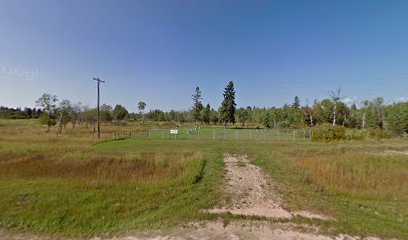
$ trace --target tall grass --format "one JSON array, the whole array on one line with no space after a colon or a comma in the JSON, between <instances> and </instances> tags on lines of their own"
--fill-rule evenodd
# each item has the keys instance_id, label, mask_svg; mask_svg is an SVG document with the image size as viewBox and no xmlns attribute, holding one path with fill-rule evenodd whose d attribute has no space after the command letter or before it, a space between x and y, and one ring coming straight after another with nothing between
<instances>
[{"instance_id":1,"label":"tall grass","mask_svg":"<svg viewBox=\"0 0 408 240\"><path fill-rule=\"evenodd\" d=\"M15 154L5 153L0 153L0 176L7 178L12 177L23 178L27 179L34 178L56 178L65 179L83 182L93 181L115 182L155 181L173 178L183 175L186 170L186 165L190 165L194 167L194 172L199 175L200 167L203 163L203 155L198 152L180 152L166 153L144 152L123 156L94 156L88 159L60 159L57 154L38 153L34 154L19 156Z\"/></svg>"},{"instance_id":2,"label":"tall grass","mask_svg":"<svg viewBox=\"0 0 408 240\"><path fill-rule=\"evenodd\" d=\"M95 141L84 126L75 130L76 136L72 135L68 130L61 135L43 133L41 125L31 121L0 121L5 125L0 127L0 228L26 230L42 233L52 233L70 236L87 236L116 233L130 230L167 228L188 221L193 221L203 216L199 210L215 204L219 195L215 189L220 180L222 164L221 155L201 151L185 144L169 147L159 144L142 141L132 141L130 146L123 148L108 148L124 142Z\"/></svg>"},{"instance_id":3,"label":"tall grass","mask_svg":"<svg viewBox=\"0 0 408 240\"><path fill-rule=\"evenodd\" d=\"M407 157L396 155L376 155L357 153L343 153L345 154L325 155L312 155L299 158L298 163L305 173L305 180L315 184L322 188L326 188L326 190L346 194L355 194L360 196L381 199L395 199L408 200L408 164Z\"/></svg>"},{"instance_id":4,"label":"tall grass","mask_svg":"<svg viewBox=\"0 0 408 240\"><path fill-rule=\"evenodd\" d=\"M345 233L361 236L376 235L382 237L404 239L408 238L408 189L408 156L403 154L385 154L391 149L397 151L406 151L407 141L386 140L388 141L347 144L332 144L307 142L291 144L283 143L250 145L246 144L235 147L234 151L247 153L254 163L258 164L273 176L277 181L277 188L282 196L284 206L291 210L308 210L322 213L334 217L334 221L322 223L317 221L322 231L334 234ZM310 223L310 220L304 220L298 219L299 223Z\"/></svg>"}]
</instances>

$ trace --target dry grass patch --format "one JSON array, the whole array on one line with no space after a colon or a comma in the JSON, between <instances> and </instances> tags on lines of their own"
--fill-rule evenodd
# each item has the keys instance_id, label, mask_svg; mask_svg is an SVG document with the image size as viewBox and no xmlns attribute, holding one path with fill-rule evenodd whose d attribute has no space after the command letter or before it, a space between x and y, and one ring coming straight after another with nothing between
<instances>
[{"instance_id":1,"label":"dry grass patch","mask_svg":"<svg viewBox=\"0 0 408 240\"><path fill-rule=\"evenodd\" d=\"M0 175L6 177L29 178L58 178L76 181L87 182L96 180L110 182L123 182L163 180L169 178L175 178L183 174L185 170L185 164L193 164L200 165L203 158L202 153L186 152L161 153L147 152L136 153L131 155L107 156L97 155L87 159L64 159L55 154L47 153L37 153L26 155L19 155L7 152L0 152Z\"/></svg>"},{"instance_id":2,"label":"dry grass patch","mask_svg":"<svg viewBox=\"0 0 408 240\"><path fill-rule=\"evenodd\" d=\"M343 154L307 156L299 158L298 164L305 170L305 176L306 180L328 190L339 192L345 194L355 194L366 197L385 199L408 199L408 173L406 170L408 167L408 157L404 156L382 156L358 153L356 154L348 153Z\"/></svg>"}]
</instances>

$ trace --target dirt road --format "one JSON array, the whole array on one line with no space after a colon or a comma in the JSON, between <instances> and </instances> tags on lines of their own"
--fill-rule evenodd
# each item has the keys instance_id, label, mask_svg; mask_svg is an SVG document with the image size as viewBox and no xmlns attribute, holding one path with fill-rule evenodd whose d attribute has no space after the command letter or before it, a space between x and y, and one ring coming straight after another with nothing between
<instances>
[{"instance_id":1,"label":"dirt road","mask_svg":"<svg viewBox=\"0 0 408 240\"><path fill-rule=\"evenodd\" d=\"M297 214L307 218L329 219L330 217L321 215L307 211L290 212L282 208L281 199L274 189L276 185L273 180L258 167L250 163L246 156L236 156L225 154L224 159L226 170L224 189L226 195L229 200L222 203L220 207L212 209L206 211L213 213L229 213L235 215L241 215L270 218L275 219L290 219ZM358 239L345 235L334 237L319 235L317 227L303 225L301 226L290 223L274 223L269 221L237 220L225 224L221 221L198 223L194 223L190 226L171 233L148 233L115 238L117 240L195 240L224 239L228 240L249 239L258 239L262 240L271 239L302 239L307 240L350 239ZM93 240L99 240L98 237Z\"/></svg>"}]
</instances>

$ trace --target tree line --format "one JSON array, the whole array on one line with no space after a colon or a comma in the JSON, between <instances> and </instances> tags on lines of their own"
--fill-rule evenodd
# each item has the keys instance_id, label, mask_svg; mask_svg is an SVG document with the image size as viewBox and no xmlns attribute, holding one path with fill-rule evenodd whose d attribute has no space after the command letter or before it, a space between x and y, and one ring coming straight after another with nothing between
<instances>
[{"instance_id":1,"label":"tree line","mask_svg":"<svg viewBox=\"0 0 408 240\"><path fill-rule=\"evenodd\" d=\"M166 111L155 109L145 112L147 104L141 101L137 103L138 113L129 113L124 106L117 104L113 107L107 104L102 104L100 108L101 114L101 121L113 124L124 124L128 121L140 121L173 122L179 124L187 123L204 124L209 124L240 127L269 128L302 128L323 125L341 126L346 128L359 129L371 128L390 131L400 135L408 133L408 102L401 102L389 104L385 104L384 99L380 97L363 101L357 107L357 104L348 105L342 101L340 90L330 92L328 98L314 101L311 105L307 104L302 105L299 97L295 96L292 104L286 104L281 107L264 107L250 106L236 108L234 84L231 80L224 89L223 100L218 108L213 107L208 103L203 105L203 95L198 85L194 90L192 96L192 108L181 111L174 110ZM86 124L86 126L95 126L97 119L96 109L66 100L58 101L57 96L45 92L36 102L38 109L11 109L1 106L0 117L5 118L40 118L41 122L49 127L57 124L59 133L70 122L74 128L76 124Z\"/></svg>"},{"instance_id":2,"label":"tree line","mask_svg":"<svg viewBox=\"0 0 408 240\"><path fill-rule=\"evenodd\" d=\"M43 112L40 108L31 108L25 107L24 109L18 108L9 108L4 106L0 106L0 118L7 119L22 119L39 118Z\"/></svg>"}]
</instances>

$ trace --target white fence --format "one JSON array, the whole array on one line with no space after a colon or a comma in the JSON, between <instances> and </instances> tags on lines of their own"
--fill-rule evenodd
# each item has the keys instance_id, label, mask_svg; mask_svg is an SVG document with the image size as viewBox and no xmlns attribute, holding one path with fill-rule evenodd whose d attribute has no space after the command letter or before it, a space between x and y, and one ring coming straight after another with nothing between
<instances>
[{"instance_id":1,"label":"white fence","mask_svg":"<svg viewBox=\"0 0 408 240\"><path fill-rule=\"evenodd\" d=\"M172 129L156 128L148 130L147 137L149 139L169 139L192 140L209 140L240 141L289 141L310 140L311 135L309 129L239 129L217 128L207 128L194 127L190 128L181 128L177 129L177 133Z\"/></svg>"}]
</instances>

